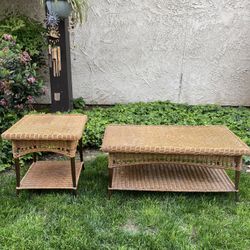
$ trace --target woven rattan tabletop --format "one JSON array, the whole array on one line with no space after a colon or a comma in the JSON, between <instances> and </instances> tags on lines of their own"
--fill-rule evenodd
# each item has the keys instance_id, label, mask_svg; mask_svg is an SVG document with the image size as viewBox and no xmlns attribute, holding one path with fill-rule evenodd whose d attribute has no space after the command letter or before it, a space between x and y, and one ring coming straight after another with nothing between
<instances>
[{"instance_id":1,"label":"woven rattan tabletop","mask_svg":"<svg viewBox=\"0 0 250 250\"><path fill-rule=\"evenodd\" d=\"M85 127L87 120L87 115L71 114L64 115L48 114L43 115L39 114L33 114L31 115L27 115L25 116L10 128L2 134L2 139L15 140L73 140L78 140L82 137L82 133Z\"/></svg>"},{"instance_id":2,"label":"woven rattan tabletop","mask_svg":"<svg viewBox=\"0 0 250 250\"><path fill-rule=\"evenodd\" d=\"M109 125L106 129L102 146L102 150L106 152L145 153L189 154L196 154L203 155L201 154L232 155L250 155L250 148L227 128L228 127L223 126L155 126L137 125Z\"/></svg>"}]
</instances>

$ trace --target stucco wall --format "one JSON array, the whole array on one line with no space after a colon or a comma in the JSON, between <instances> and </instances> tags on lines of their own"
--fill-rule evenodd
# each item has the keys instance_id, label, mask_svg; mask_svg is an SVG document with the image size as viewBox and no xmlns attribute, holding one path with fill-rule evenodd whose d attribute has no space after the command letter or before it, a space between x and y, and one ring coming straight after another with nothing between
<instances>
[{"instance_id":1,"label":"stucco wall","mask_svg":"<svg viewBox=\"0 0 250 250\"><path fill-rule=\"evenodd\" d=\"M89 0L90 5L87 21L84 26L78 28L72 38L74 47L72 51L73 88L75 97L82 96L88 103L111 104L109 103L163 100L170 100L176 102L186 102L191 104L210 103L215 103L227 105L250 105L250 0L127 0Z\"/></svg>"},{"instance_id":2,"label":"stucco wall","mask_svg":"<svg viewBox=\"0 0 250 250\"><path fill-rule=\"evenodd\" d=\"M250 0L89 0L89 7L86 24L76 28L71 37L72 53L73 92L75 97L83 97L89 103L107 104L159 100L168 100L193 104L208 103L214 103L226 105L250 105ZM40 0L30 1L28 5L26 0L1 0L1 11L4 7L13 8L17 6L22 12L42 20L45 14L38 4Z\"/></svg>"}]
</instances>

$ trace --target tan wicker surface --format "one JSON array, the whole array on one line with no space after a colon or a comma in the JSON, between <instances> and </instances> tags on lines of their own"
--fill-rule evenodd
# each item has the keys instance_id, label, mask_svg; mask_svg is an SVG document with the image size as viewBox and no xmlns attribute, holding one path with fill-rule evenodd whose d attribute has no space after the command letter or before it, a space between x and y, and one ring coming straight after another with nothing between
<instances>
[{"instance_id":1,"label":"tan wicker surface","mask_svg":"<svg viewBox=\"0 0 250 250\"><path fill-rule=\"evenodd\" d=\"M69 161L39 161L34 163L33 163L22 180L20 186L21 187L17 187L18 190L23 189L69 189L74 190L78 189L73 187L72 180L71 170ZM83 162L76 162L76 183L78 183L82 167Z\"/></svg>"},{"instance_id":2,"label":"tan wicker surface","mask_svg":"<svg viewBox=\"0 0 250 250\"><path fill-rule=\"evenodd\" d=\"M121 167L115 168L113 174L113 180L112 185L108 190L126 190L149 191L160 191L183 192L234 192L236 191L233 183L223 169L213 169L194 166L181 166L174 164L167 165L161 164L156 165Z\"/></svg>"},{"instance_id":3,"label":"tan wicker surface","mask_svg":"<svg viewBox=\"0 0 250 250\"><path fill-rule=\"evenodd\" d=\"M85 125L87 121L87 116L78 114L58 115L51 114L41 115L27 115L2 134L2 139L15 140L66 140L70 141L74 140L78 140L81 138Z\"/></svg>"},{"instance_id":4,"label":"tan wicker surface","mask_svg":"<svg viewBox=\"0 0 250 250\"><path fill-rule=\"evenodd\" d=\"M109 168L117 167L135 165L150 164L154 164L169 163L183 165L200 166L212 168L230 169L235 170L240 170L242 165L236 164L235 157L231 156L217 155L208 155L172 154L164 154L142 153L110 153L109 156L109 163L110 161Z\"/></svg>"},{"instance_id":5,"label":"tan wicker surface","mask_svg":"<svg viewBox=\"0 0 250 250\"><path fill-rule=\"evenodd\" d=\"M235 192L237 201L238 199L240 172L242 168L242 155L250 153L249 147L224 126L157 126L123 125L112 125L107 127L103 141L102 150L109 153L109 195L114 190L131 190L154 191L195 192ZM231 169L235 170L235 184L230 180L223 169Z\"/></svg>"},{"instance_id":6,"label":"tan wicker surface","mask_svg":"<svg viewBox=\"0 0 250 250\"><path fill-rule=\"evenodd\" d=\"M47 151L61 154L70 157L74 157L76 152L78 142L82 137L83 131L85 127L87 120L87 116L83 115L74 114L60 115L51 114L41 115L33 114L35 115L27 115L25 116L10 128L2 134L2 138L12 140L12 145L13 157L17 158L29 153Z\"/></svg>"},{"instance_id":7,"label":"tan wicker surface","mask_svg":"<svg viewBox=\"0 0 250 250\"><path fill-rule=\"evenodd\" d=\"M102 146L102 150L106 152L146 153L180 154L214 155L250 155L250 148L235 135L225 126L159 126L127 125L109 125L106 130Z\"/></svg>"}]
</instances>

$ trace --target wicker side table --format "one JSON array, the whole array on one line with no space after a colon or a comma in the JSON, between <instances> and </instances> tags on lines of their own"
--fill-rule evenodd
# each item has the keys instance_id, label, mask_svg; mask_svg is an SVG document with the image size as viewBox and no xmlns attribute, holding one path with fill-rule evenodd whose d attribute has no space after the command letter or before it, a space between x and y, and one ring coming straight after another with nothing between
<instances>
[{"instance_id":1,"label":"wicker side table","mask_svg":"<svg viewBox=\"0 0 250 250\"><path fill-rule=\"evenodd\" d=\"M234 192L238 200L240 173L242 166L242 155L250 155L250 150L248 146L224 126L171 126L111 125L106 128L102 148L102 150L109 153L109 197L111 194L112 190L164 191L173 192ZM233 183L227 175L224 169L230 169L235 170L235 183Z\"/></svg>"},{"instance_id":2,"label":"wicker side table","mask_svg":"<svg viewBox=\"0 0 250 250\"><path fill-rule=\"evenodd\" d=\"M21 189L68 189L72 190L76 193L78 182L83 165L82 142L82 136L87 120L87 116L83 115L55 115L50 114L46 115L27 115L2 134L2 139L12 140L12 150L15 163L16 177L16 185L17 195ZM38 161L36 152L44 152L54 152L66 156L70 158L70 163L66 161ZM21 181L19 158L29 153L33 153L33 162L25 175ZM75 157L78 145L79 143L80 161L75 162Z\"/></svg>"}]
</instances>

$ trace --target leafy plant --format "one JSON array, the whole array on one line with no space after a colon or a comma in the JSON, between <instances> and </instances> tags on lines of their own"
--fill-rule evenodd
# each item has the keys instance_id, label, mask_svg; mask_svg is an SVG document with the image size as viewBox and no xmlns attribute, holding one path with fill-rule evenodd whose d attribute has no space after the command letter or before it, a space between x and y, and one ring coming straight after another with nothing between
<instances>
[{"instance_id":1,"label":"leafy plant","mask_svg":"<svg viewBox=\"0 0 250 250\"><path fill-rule=\"evenodd\" d=\"M35 20L20 14L16 14L12 13L5 18L0 21L0 38L5 34L10 34L16 38L16 42L20 45L21 49L27 51L31 56L33 61L39 64L43 64L43 52L47 43L46 40L46 30L41 23Z\"/></svg>"},{"instance_id":2,"label":"leafy plant","mask_svg":"<svg viewBox=\"0 0 250 250\"><path fill-rule=\"evenodd\" d=\"M87 7L87 1L85 0L66 0L71 4L73 11L73 13L72 18L73 18L75 23L77 23L79 21L81 23L83 23L83 21Z\"/></svg>"},{"instance_id":3,"label":"leafy plant","mask_svg":"<svg viewBox=\"0 0 250 250\"><path fill-rule=\"evenodd\" d=\"M164 124L169 125L226 125L245 142L250 146L250 109L242 107L237 108L231 107L224 107L213 105L201 105L193 106L181 104L175 104L167 102L155 102L151 103L138 103L134 104L118 105L108 108L96 108L85 112L88 116L88 121L84 137L85 137L85 146L99 148L101 145L104 132L107 125L112 123L119 124L135 124L158 125Z\"/></svg>"},{"instance_id":4,"label":"leafy plant","mask_svg":"<svg viewBox=\"0 0 250 250\"><path fill-rule=\"evenodd\" d=\"M81 112L82 112L85 107L85 102L83 98L81 97L74 99L73 102L73 108L78 111Z\"/></svg>"},{"instance_id":5,"label":"leafy plant","mask_svg":"<svg viewBox=\"0 0 250 250\"><path fill-rule=\"evenodd\" d=\"M33 103L35 102L35 97L38 97L42 95L44 91L43 88L43 82L37 74L37 65L31 62L32 60L28 52L21 50L21 46L17 44L12 35L8 34L4 34L0 42L0 114L5 112L10 109L14 109L19 112L27 108L31 108Z\"/></svg>"},{"instance_id":6,"label":"leafy plant","mask_svg":"<svg viewBox=\"0 0 250 250\"><path fill-rule=\"evenodd\" d=\"M85 14L87 7L87 1L85 0L41 0L41 4L43 4L48 1L56 2L59 1L65 1L69 3L72 8L72 12L71 17L73 24L79 23L78 22L82 24L85 16Z\"/></svg>"},{"instance_id":7,"label":"leafy plant","mask_svg":"<svg viewBox=\"0 0 250 250\"><path fill-rule=\"evenodd\" d=\"M12 154L11 143L10 141L2 140L0 137L0 150L1 154L0 159L0 171L8 167L12 164ZM21 113L17 113L14 111L10 110L6 110L6 112L1 112L0 115L0 134L6 130L14 124L18 119L22 117L23 114Z\"/></svg>"},{"instance_id":8,"label":"leafy plant","mask_svg":"<svg viewBox=\"0 0 250 250\"><path fill-rule=\"evenodd\" d=\"M11 34L4 34L0 41L0 134L8 128L23 116L25 110L30 110L35 101L35 97L41 96L43 93L43 82L37 74L37 65L31 62L32 60L28 52L21 50L22 46L18 45ZM10 142L0 139L0 149L1 153L0 162L1 169L5 168L12 163L11 148Z\"/></svg>"}]
</instances>

